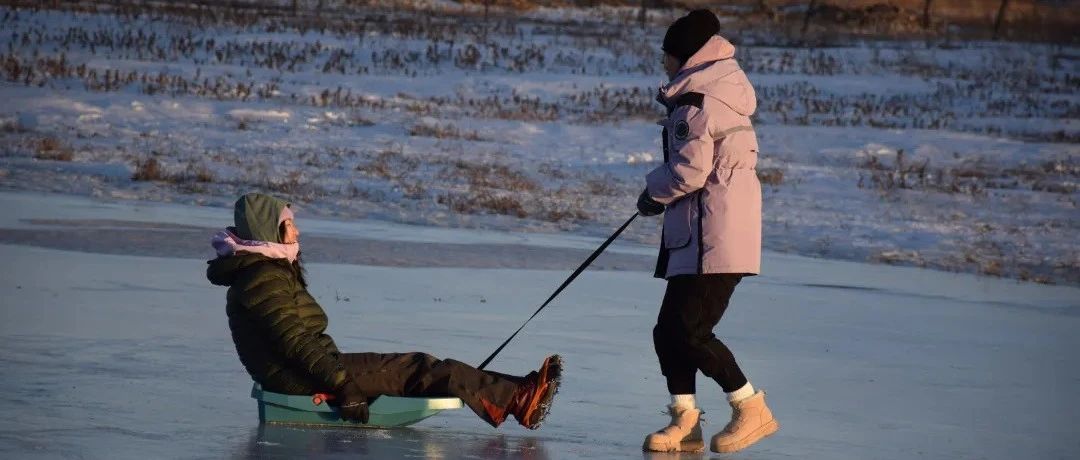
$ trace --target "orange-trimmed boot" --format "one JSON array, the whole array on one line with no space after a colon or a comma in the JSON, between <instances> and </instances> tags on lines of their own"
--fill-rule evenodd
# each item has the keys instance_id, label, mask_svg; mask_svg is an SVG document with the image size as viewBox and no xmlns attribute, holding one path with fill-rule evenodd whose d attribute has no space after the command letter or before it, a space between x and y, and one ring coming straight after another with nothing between
<instances>
[{"instance_id":1,"label":"orange-trimmed boot","mask_svg":"<svg viewBox=\"0 0 1080 460\"><path fill-rule=\"evenodd\" d=\"M725 428L711 439L711 451L719 453L729 453L741 450L778 431L779 425L764 401L765 392L759 390L753 395L742 400L730 403L733 410L732 419Z\"/></svg>"},{"instance_id":2,"label":"orange-trimmed boot","mask_svg":"<svg viewBox=\"0 0 1080 460\"><path fill-rule=\"evenodd\" d=\"M704 445L700 423L701 410L668 406L668 413L671 417L671 423L666 427L647 436L644 443L643 450L653 452L704 452Z\"/></svg>"},{"instance_id":3,"label":"orange-trimmed boot","mask_svg":"<svg viewBox=\"0 0 1080 460\"><path fill-rule=\"evenodd\" d=\"M548 414L554 397L560 385L563 362L559 355L553 355L546 358L539 370L530 374L515 394L512 400L509 411L520 424L529 429L538 429Z\"/></svg>"}]
</instances>

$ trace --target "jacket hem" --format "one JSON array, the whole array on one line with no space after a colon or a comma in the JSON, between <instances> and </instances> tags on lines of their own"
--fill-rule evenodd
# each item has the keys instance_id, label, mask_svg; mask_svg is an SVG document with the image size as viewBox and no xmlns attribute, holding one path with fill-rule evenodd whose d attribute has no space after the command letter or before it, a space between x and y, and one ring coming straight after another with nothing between
<instances>
[{"instance_id":1,"label":"jacket hem","mask_svg":"<svg viewBox=\"0 0 1080 460\"><path fill-rule=\"evenodd\" d=\"M710 274L740 274L746 276L755 276L760 275L760 269L749 269L746 267L731 266L725 267L712 267L706 266L699 272L697 266L675 267L669 267L662 278L668 279L674 276L683 275ZM660 278L660 276L655 277Z\"/></svg>"}]
</instances>

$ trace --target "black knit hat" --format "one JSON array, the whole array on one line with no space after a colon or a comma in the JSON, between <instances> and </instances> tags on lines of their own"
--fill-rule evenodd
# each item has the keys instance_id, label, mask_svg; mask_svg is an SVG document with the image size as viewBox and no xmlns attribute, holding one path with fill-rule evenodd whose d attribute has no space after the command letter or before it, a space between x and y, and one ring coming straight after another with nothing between
<instances>
[{"instance_id":1,"label":"black knit hat","mask_svg":"<svg viewBox=\"0 0 1080 460\"><path fill-rule=\"evenodd\" d=\"M707 9L697 9L678 19L668 28L663 41L662 50L667 53L677 58L684 64L694 54L714 35L719 32L720 26L717 16Z\"/></svg>"}]
</instances>

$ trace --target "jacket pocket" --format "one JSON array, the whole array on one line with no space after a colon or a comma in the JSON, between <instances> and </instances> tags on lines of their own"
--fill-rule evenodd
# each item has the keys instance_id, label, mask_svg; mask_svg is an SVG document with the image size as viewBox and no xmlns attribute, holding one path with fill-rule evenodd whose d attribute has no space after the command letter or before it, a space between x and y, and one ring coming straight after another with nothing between
<instances>
[{"instance_id":1,"label":"jacket pocket","mask_svg":"<svg viewBox=\"0 0 1080 460\"><path fill-rule=\"evenodd\" d=\"M666 249L678 249L686 246L690 243L692 234L692 224L693 216L696 212L696 202L698 199L698 193L693 193L672 203L665 211L663 231L664 239L663 244Z\"/></svg>"}]
</instances>

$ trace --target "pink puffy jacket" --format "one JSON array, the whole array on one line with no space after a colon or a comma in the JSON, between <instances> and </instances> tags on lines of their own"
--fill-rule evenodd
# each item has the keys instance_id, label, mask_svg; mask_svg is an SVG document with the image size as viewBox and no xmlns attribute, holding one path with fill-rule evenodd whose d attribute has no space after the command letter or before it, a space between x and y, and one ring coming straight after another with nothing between
<instances>
[{"instance_id":1,"label":"pink puffy jacket","mask_svg":"<svg viewBox=\"0 0 1080 460\"><path fill-rule=\"evenodd\" d=\"M735 46L717 34L689 59L673 80L662 89L658 98L669 109L669 116L661 122L664 128L664 164L651 171L646 177L648 194L656 201L665 205L662 245L656 271L656 277L665 278L685 274L729 273L756 274L760 273L762 191L756 172L758 143L749 118L756 108L755 91L734 57Z\"/></svg>"}]
</instances>

